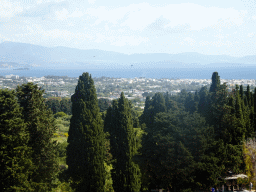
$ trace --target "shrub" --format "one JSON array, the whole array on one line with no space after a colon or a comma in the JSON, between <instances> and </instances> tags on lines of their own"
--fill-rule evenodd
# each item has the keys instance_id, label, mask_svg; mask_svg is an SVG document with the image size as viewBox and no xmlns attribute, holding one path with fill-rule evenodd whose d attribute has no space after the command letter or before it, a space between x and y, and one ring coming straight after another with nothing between
<instances>
[{"instance_id":1,"label":"shrub","mask_svg":"<svg viewBox=\"0 0 256 192\"><path fill-rule=\"evenodd\" d=\"M67 114L63 112L58 112L53 116L56 118L60 117L67 116Z\"/></svg>"}]
</instances>

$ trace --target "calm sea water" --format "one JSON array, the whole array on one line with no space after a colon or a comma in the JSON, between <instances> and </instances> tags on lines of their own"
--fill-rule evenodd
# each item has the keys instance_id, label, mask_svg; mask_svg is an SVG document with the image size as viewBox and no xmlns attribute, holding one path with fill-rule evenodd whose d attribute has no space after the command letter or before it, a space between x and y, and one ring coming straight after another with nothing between
<instances>
[{"instance_id":1,"label":"calm sea water","mask_svg":"<svg viewBox=\"0 0 256 192\"><path fill-rule=\"evenodd\" d=\"M57 69L33 68L29 70L20 70L4 69L0 69L0 74L2 76L11 74L16 75L30 77L40 77L50 75L60 76L79 77L84 72L88 72L94 77L103 77L101 76L119 78L119 77L126 78L142 77L151 78L158 78L156 79L165 78L178 78L182 79L186 78L193 79L210 79L214 71L218 72L221 79L256 79L256 66L254 67L249 67L227 68L180 68L156 69L158 68L150 69L106 69L102 70L98 69L91 69L87 70L79 69Z\"/></svg>"}]
</instances>

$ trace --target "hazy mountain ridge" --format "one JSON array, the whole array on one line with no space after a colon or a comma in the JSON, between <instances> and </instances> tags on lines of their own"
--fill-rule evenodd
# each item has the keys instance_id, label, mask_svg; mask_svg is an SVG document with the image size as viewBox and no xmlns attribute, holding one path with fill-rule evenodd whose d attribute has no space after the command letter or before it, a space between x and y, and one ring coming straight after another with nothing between
<instances>
[{"instance_id":1,"label":"hazy mountain ridge","mask_svg":"<svg viewBox=\"0 0 256 192\"><path fill-rule=\"evenodd\" d=\"M173 54L161 53L139 54L126 55L126 54L116 52L93 49L89 50L85 50L63 47L46 47L24 43L6 42L0 43L0 68L28 67L26 66L35 67L53 67L57 66L65 68L78 68L82 67L95 68L124 68L130 67L139 68L143 67L148 68L152 68L156 67L165 68L173 67L177 68L190 67L224 67L229 66L227 67L256 64L256 55L247 56L239 58L225 55L205 55L197 53L187 53Z\"/></svg>"}]
</instances>

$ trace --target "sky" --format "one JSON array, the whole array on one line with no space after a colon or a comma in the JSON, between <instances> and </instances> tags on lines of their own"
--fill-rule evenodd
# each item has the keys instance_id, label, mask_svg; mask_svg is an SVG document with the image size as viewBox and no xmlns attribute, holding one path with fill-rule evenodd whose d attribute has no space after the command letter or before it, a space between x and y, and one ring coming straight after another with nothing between
<instances>
[{"instance_id":1,"label":"sky","mask_svg":"<svg viewBox=\"0 0 256 192\"><path fill-rule=\"evenodd\" d=\"M137 0L122 1L114 0L14 0L0 0L0 43L6 41L27 43L49 47L61 46L82 49L96 49L119 52L127 54L142 53L165 53L174 54L188 52L196 52L209 55L228 55L238 57L249 55L256 55L256 0L217 0L213 1L199 0L149 0L145 1Z\"/></svg>"}]
</instances>

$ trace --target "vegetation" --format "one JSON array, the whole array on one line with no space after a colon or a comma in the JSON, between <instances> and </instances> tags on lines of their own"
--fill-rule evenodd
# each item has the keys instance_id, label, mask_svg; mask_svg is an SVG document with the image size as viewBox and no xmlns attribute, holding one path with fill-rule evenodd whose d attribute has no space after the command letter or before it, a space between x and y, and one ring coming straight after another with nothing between
<instances>
[{"instance_id":1,"label":"vegetation","mask_svg":"<svg viewBox=\"0 0 256 192\"><path fill-rule=\"evenodd\" d=\"M136 140L133 127L132 115L131 114L131 109L129 101L125 98L123 92L118 100L114 100L112 106L108 108L105 121L104 128L109 131L110 135L111 150L110 151L113 156L114 161L112 162L113 168L111 174L113 181L113 187L115 191L133 192L138 192L141 186L140 177L140 171L138 165L134 163L132 159L136 152Z\"/></svg>"},{"instance_id":2,"label":"vegetation","mask_svg":"<svg viewBox=\"0 0 256 192\"><path fill-rule=\"evenodd\" d=\"M71 97L72 105L72 116L70 120L70 128L68 134L67 158L66 160L68 167L68 174L71 178L73 182L71 187L77 190L75 191L84 191L85 189L92 192L101 192L105 191L105 179L106 175L104 166L105 152L105 148L104 143L105 139L103 130L103 126L100 115L99 110L95 86L94 88L94 83L91 77L88 73L83 73L79 78L78 83L76 87L75 94Z\"/></svg>"},{"instance_id":3,"label":"vegetation","mask_svg":"<svg viewBox=\"0 0 256 192\"><path fill-rule=\"evenodd\" d=\"M27 127L22 118L22 110L19 106L15 97L14 91L4 90L0 90L0 135L1 145L0 143L1 170L0 177L1 183L0 187L1 191L32 191L33 189L29 180L34 167L32 163L32 152L31 147L28 147L29 138L29 134L26 130Z\"/></svg>"},{"instance_id":4,"label":"vegetation","mask_svg":"<svg viewBox=\"0 0 256 192\"><path fill-rule=\"evenodd\" d=\"M54 183L57 179L59 169L58 165L57 154L56 152L57 150L56 142L52 141L53 135L56 131L56 127L53 115L51 111L47 109L44 103L44 99L41 94L45 91L38 89L37 85L33 85L33 83L28 83L21 86L17 86L16 90L16 94L18 101L19 105L23 108L22 113L22 117L27 125L27 130L30 135L28 146L32 148L32 160L35 167L32 175L29 179L33 186L36 191L51 191L55 187L55 183Z\"/></svg>"},{"instance_id":5,"label":"vegetation","mask_svg":"<svg viewBox=\"0 0 256 192\"><path fill-rule=\"evenodd\" d=\"M4 191L82 191L86 188L90 191L145 191L158 188L162 188L171 191L192 191L196 189L206 190L224 182L218 178L225 176L228 171L247 174L248 179L240 179L239 182L248 186L249 182L256 184L255 158L256 152L255 137L256 92L252 93L250 86L245 87L237 85L230 93L225 84L220 84L220 78L217 72L213 72L211 86L201 88L194 93L183 90L177 95L171 95L167 92L145 93L146 100L144 110L132 106L140 102L138 99L128 100L123 92L118 100L97 99L94 82L88 73L84 73L80 76L73 96L69 99L53 98L43 99L41 90L31 83L17 87L16 91L0 90L0 123L2 144L0 154L2 158L1 167L1 186Z\"/></svg>"}]
</instances>

